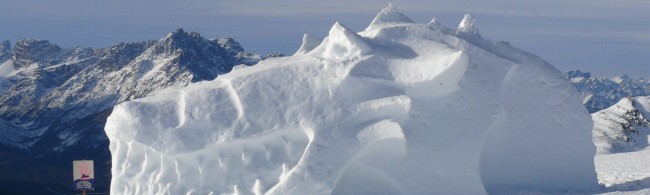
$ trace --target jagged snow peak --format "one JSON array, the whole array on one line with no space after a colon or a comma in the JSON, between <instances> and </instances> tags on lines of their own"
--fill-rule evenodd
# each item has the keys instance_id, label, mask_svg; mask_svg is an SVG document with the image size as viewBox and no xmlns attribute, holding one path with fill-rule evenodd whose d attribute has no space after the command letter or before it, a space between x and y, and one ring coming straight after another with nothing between
<instances>
[{"instance_id":1,"label":"jagged snow peak","mask_svg":"<svg viewBox=\"0 0 650 195\"><path fill-rule=\"evenodd\" d=\"M414 21L400 12L398 10L392 3L389 3L389 6L381 10L376 16L371 23L366 29L366 31L391 26L408 24L412 24L415 22Z\"/></svg>"},{"instance_id":2,"label":"jagged snow peak","mask_svg":"<svg viewBox=\"0 0 650 195\"><path fill-rule=\"evenodd\" d=\"M300 47L293 55L299 55L304 54L311 51L319 45L320 45L322 41L323 40L308 34L306 32L303 36L302 43Z\"/></svg>"},{"instance_id":3,"label":"jagged snow peak","mask_svg":"<svg viewBox=\"0 0 650 195\"><path fill-rule=\"evenodd\" d=\"M591 139L592 122L590 116L581 104L578 95L558 70L537 57L503 43L458 35L456 30L433 28L427 24L407 24L381 27L357 33L336 22L319 46L306 54L266 60L255 66L239 68L212 81L193 84L183 89L173 90L117 105L108 119L105 130L111 142L110 147L113 158L111 191L115 193L174 194L196 193L275 194L505 194L525 191L557 193L594 190L597 186L593 157L595 149Z\"/></svg>"},{"instance_id":4,"label":"jagged snow peak","mask_svg":"<svg viewBox=\"0 0 650 195\"><path fill-rule=\"evenodd\" d=\"M441 25L438 19L436 18L438 17L433 17L429 23L429 25L433 27L437 27Z\"/></svg>"},{"instance_id":5,"label":"jagged snow peak","mask_svg":"<svg viewBox=\"0 0 650 195\"><path fill-rule=\"evenodd\" d=\"M331 28L328 35L322 42L319 46L313 49L315 55L318 55L323 58L334 59L342 59L357 56L367 55L371 52L371 48L366 44L364 38L360 36L355 32L343 25L338 22L336 22Z\"/></svg>"},{"instance_id":6,"label":"jagged snow peak","mask_svg":"<svg viewBox=\"0 0 650 195\"><path fill-rule=\"evenodd\" d=\"M458 31L472 34L479 35L479 33L478 29L476 25L476 21L474 17L473 16L469 14L465 14L463 19L460 23L458 27Z\"/></svg>"}]
</instances>

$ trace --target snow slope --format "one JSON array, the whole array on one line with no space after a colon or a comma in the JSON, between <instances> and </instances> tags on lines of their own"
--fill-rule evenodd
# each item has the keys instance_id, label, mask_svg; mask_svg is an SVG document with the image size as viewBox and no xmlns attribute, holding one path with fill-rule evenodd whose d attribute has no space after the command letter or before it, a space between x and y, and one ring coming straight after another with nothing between
<instances>
[{"instance_id":1,"label":"snow slope","mask_svg":"<svg viewBox=\"0 0 650 195\"><path fill-rule=\"evenodd\" d=\"M300 47L294 54L295 55L299 55L304 54L312 50L318 46L318 45L323 41L318 38L312 36L306 33L305 33L303 37L302 45Z\"/></svg>"},{"instance_id":2,"label":"snow slope","mask_svg":"<svg viewBox=\"0 0 650 195\"><path fill-rule=\"evenodd\" d=\"M109 138L112 157L112 193L123 194L481 194L490 193L499 194L533 190L543 192L590 192L598 188L593 156L596 150L591 140L592 123L575 90L559 71L540 58L512 47L506 43L486 40L475 34L427 24L415 24L392 5L381 11L365 31L357 33L339 23L334 24L329 33L315 49L293 56L269 59L251 67L241 67L212 81L198 82L182 89L170 89L157 95L123 103L115 107L104 128Z\"/></svg>"},{"instance_id":3,"label":"snow slope","mask_svg":"<svg viewBox=\"0 0 650 195\"><path fill-rule=\"evenodd\" d=\"M595 156L595 163L598 174L599 183L604 186L603 194L650 194L650 162L650 150L641 150L641 151L613 154L603 154Z\"/></svg>"},{"instance_id":4,"label":"snow slope","mask_svg":"<svg viewBox=\"0 0 650 195\"><path fill-rule=\"evenodd\" d=\"M593 135L593 141L597 148L597 153L601 154L636 151L649 147L650 121L646 118L650 116L650 96L644 97L624 98L616 104L608 108L592 114L592 118L594 122Z\"/></svg>"}]
</instances>

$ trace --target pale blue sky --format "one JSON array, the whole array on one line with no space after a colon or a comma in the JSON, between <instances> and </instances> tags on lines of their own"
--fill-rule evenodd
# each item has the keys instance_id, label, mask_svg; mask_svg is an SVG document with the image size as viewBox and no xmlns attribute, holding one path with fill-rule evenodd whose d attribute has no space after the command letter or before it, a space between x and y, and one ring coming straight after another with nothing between
<instances>
[{"instance_id":1,"label":"pale blue sky","mask_svg":"<svg viewBox=\"0 0 650 195\"><path fill-rule=\"evenodd\" d=\"M196 31L209 38L232 37L241 42L247 50L263 53L275 51L291 54L299 47L302 35L306 32L322 38L334 22L338 21L355 30L363 30L378 11L387 5L387 1L361 0L335 0L325 1L303 0L140 0L136 1L120 0L71 0L61 1L39 0L0 0L0 39L36 38L49 40L63 46L78 46L105 47L115 43L157 39L180 27L190 31ZM509 0L429 0L392 1L403 13L417 22L426 23L434 16L439 18L444 27L455 28L465 12L477 17L479 30L485 38L509 41L512 45L543 57L561 70L581 69L597 75L609 76L623 74L650 79L650 0L539 0L531 1Z\"/></svg>"}]
</instances>

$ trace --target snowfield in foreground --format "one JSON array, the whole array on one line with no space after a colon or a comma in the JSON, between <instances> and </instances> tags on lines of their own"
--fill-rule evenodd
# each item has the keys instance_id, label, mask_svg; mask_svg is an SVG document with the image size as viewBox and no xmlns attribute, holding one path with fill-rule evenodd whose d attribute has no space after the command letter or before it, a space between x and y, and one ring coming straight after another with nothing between
<instances>
[{"instance_id":1,"label":"snowfield in foreground","mask_svg":"<svg viewBox=\"0 0 650 195\"><path fill-rule=\"evenodd\" d=\"M650 194L650 150L642 150L635 152L620 153L614 154L606 154L596 155L595 159L599 182L605 187L606 194Z\"/></svg>"},{"instance_id":2,"label":"snowfield in foreground","mask_svg":"<svg viewBox=\"0 0 650 195\"><path fill-rule=\"evenodd\" d=\"M241 67L212 81L196 83L179 90L171 90L116 106L105 127L112 155L112 193L121 194L487 194L508 194L520 192L589 193L599 190L594 161L595 148L591 140L592 121L575 90L559 71L538 57L512 47L507 43L482 39L473 18L467 14L457 30L442 27L434 20L428 24L417 24L390 6L381 11L365 31L357 33L336 22L323 41L305 35L305 43L294 56L266 60L253 67Z\"/></svg>"}]
</instances>

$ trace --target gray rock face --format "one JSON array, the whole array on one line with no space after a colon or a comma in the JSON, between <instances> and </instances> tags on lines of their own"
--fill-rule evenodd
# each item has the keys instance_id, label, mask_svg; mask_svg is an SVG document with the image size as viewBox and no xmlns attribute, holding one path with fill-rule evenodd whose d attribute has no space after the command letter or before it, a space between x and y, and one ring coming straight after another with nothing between
<instances>
[{"instance_id":1,"label":"gray rock face","mask_svg":"<svg viewBox=\"0 0 650 195\"><path fill-rule=\"evenodd\" d=\"M223 48L230 54L234 56L241 52L244 52L244 50L242 46L237 42L233 39L228 37L229 38L212 39L211 42L215 42L221 46Z\"/></svg>"},{"instance_id":2,"label":"gray rock face","mask_svg":"<svg viewBox=\"0 0 650 195\"><path fill-rule=\"evenodd\" d=\"M11 57L11 45L9 40L5 40L1 42L0 43L0 62L3 62L7 60Z\"/></svg>"},{"instance_id":3,"label":"gray rock face","mask_svg":"<svg viewBox=\"0 0 650 195\"><path fill-rule=\"evenodd\" d=\"M637 79L633 79L626 75L612 78L602 77L592 77L590 73L578 70L565 72L565 77L567 77L583 97L583 103L591 114L609 107L617 103L622 99L627 97L646 96L650 95L650 81L643 78Z\"/></svg>"}]
</instances>

